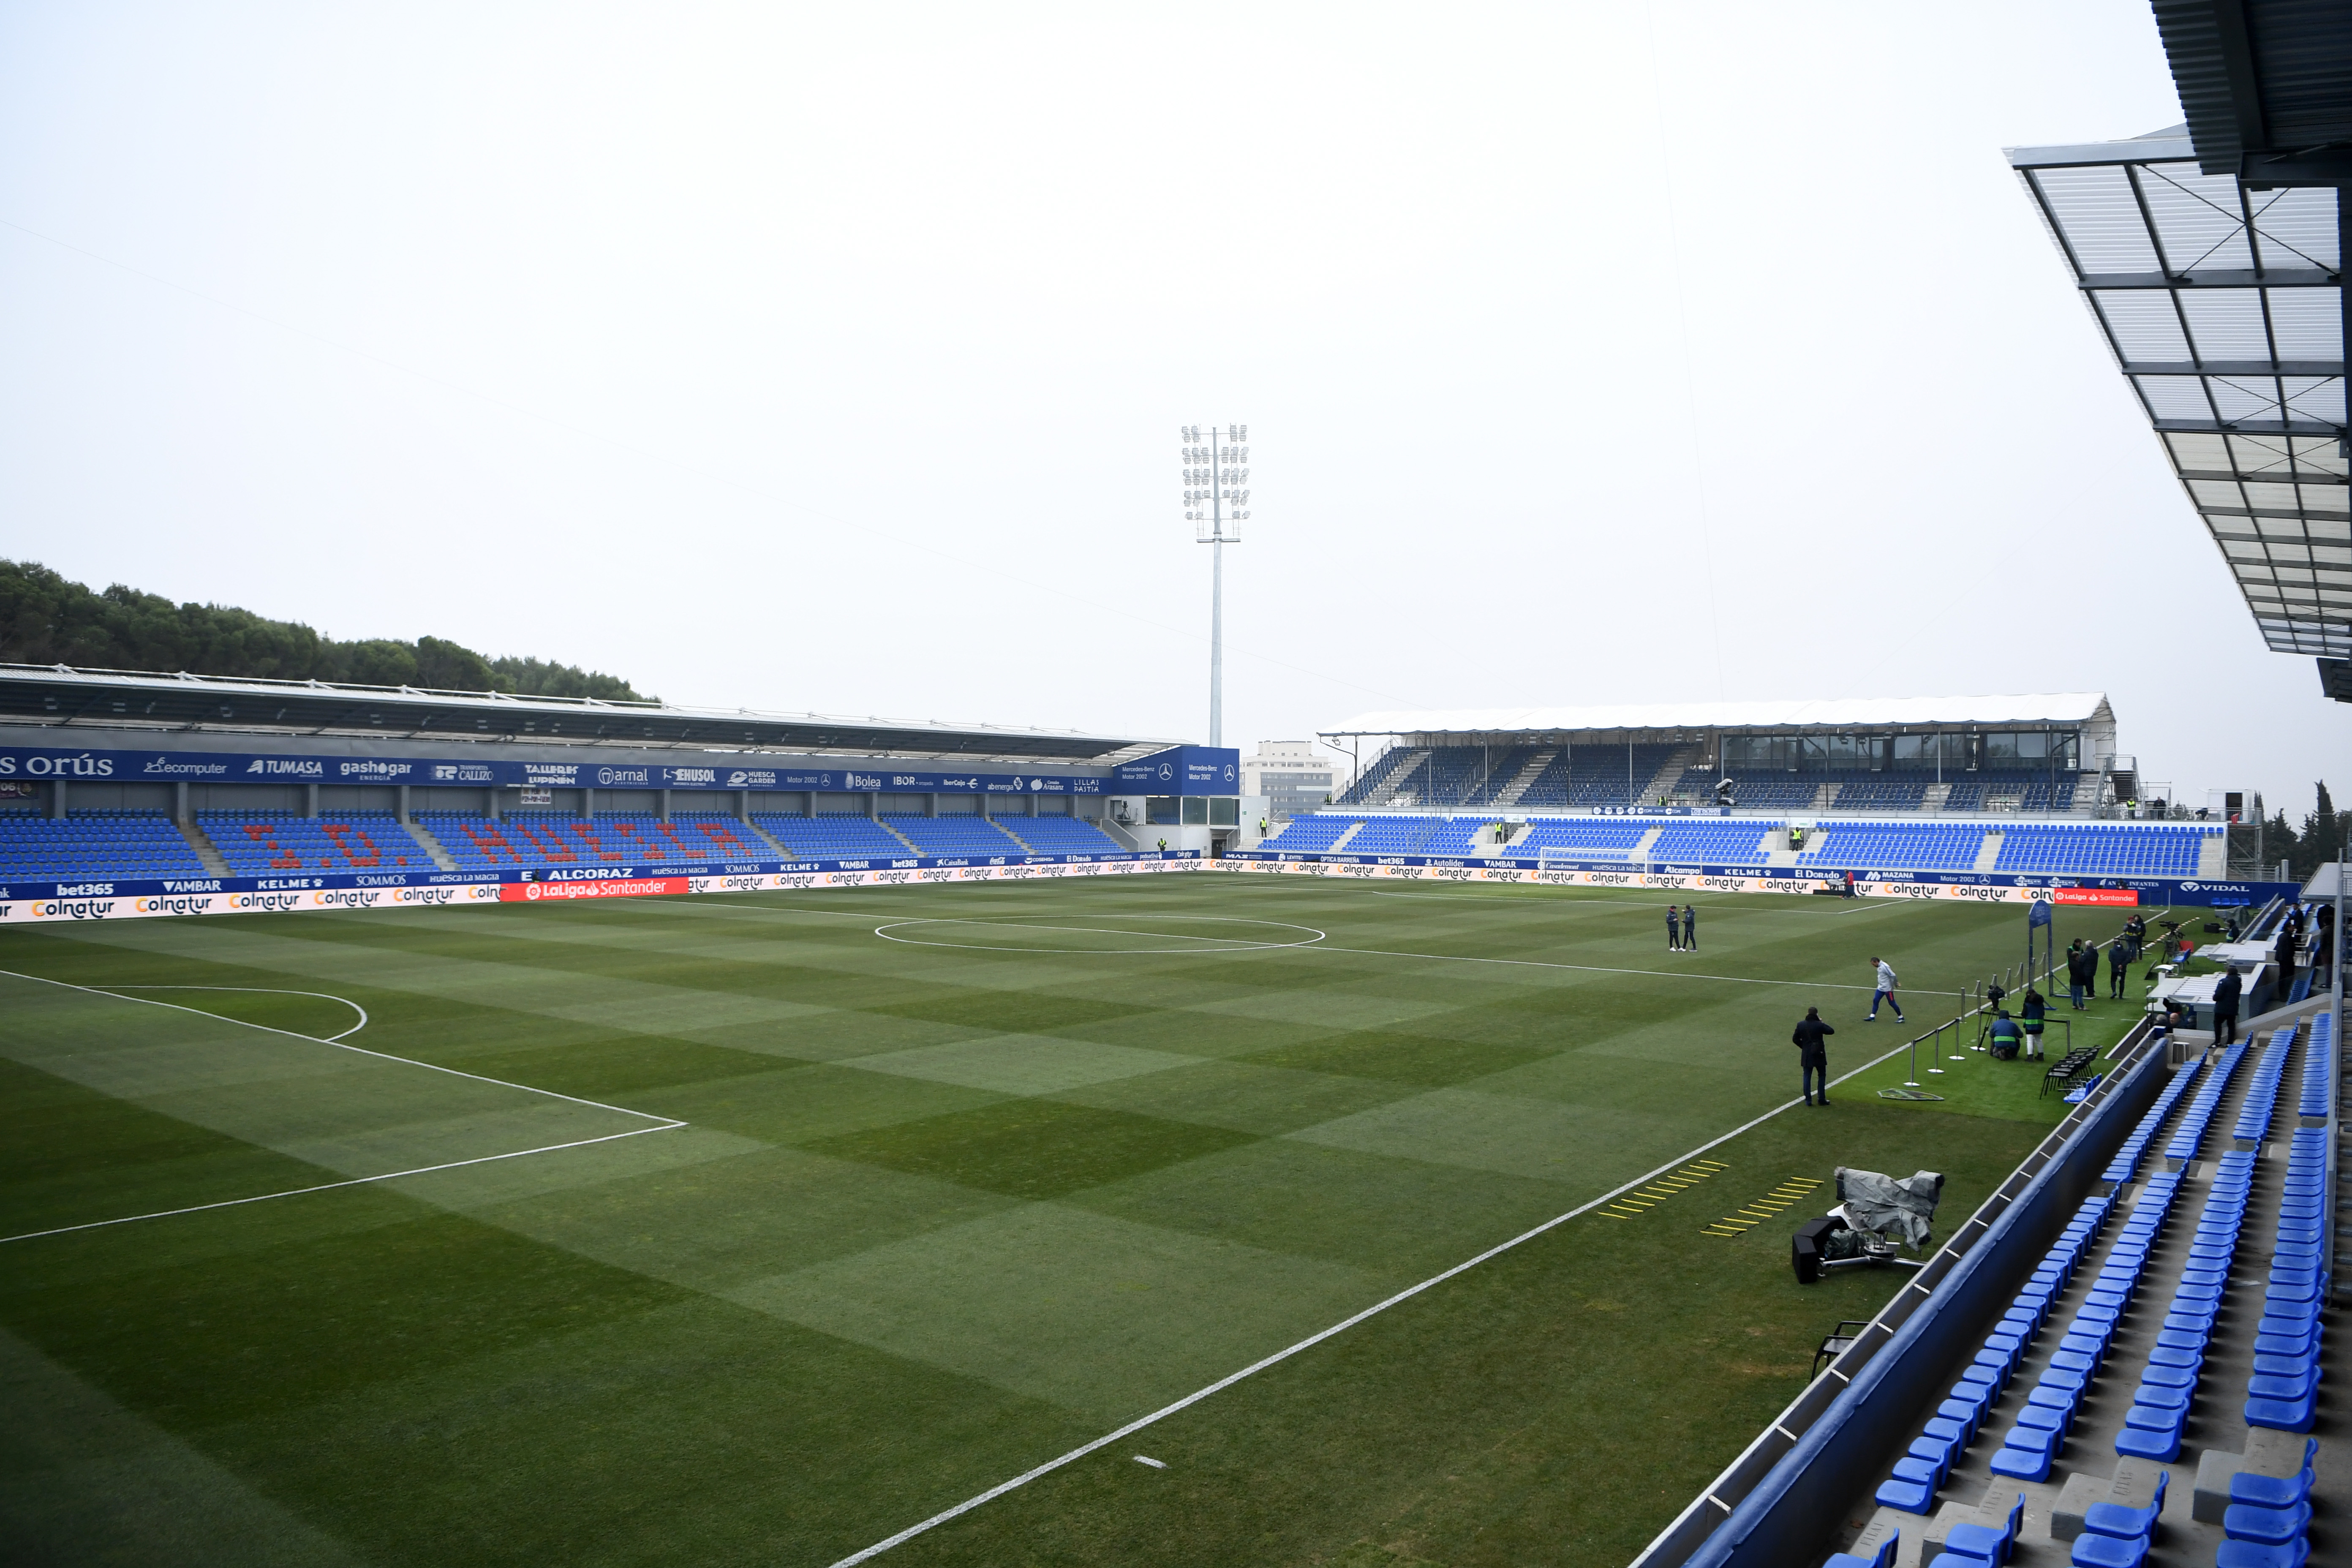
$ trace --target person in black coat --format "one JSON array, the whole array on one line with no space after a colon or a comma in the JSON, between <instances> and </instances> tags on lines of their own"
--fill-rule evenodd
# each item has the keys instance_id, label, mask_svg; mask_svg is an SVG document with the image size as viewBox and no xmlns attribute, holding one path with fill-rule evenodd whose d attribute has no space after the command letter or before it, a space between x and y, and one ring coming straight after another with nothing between
<instances>
[{"instance_id":1,"label":"person in black coat","mask_svg":"<svg viewBox=\"0 0 2352 1568\"><path fill-rule=\"evenodd\" d=\"M1683 907L1681 933L1683 945L1685 951L1696 952L1696 904L1686 904Z\"/></svg>"},{"instance_id":2,"label":"person in black coat","mask_svg":"<svg viewBox=\"0 0 2352 1568\"><path fill-rule=\"evenodd\" d=\"M2085 1010L2085 994L2095 989L2096 952L2076 938L2070 947L2066 960L2071 1005L2075 1010Z\"/></svg>"},{"instance_id":3,"label":"person in black coat","mask_svg":"<svg viewBox=\"0 0 2352 1568\"><path fill-rule=\"evenodd\" d=\"M2236 1028L2243 982L2233 967L2221 978L2214 994L2213 1015L2215 1046L2223 1046L2234 1043Z\"/></svg>"},{"instance_id":4,"label":"person in black coat","mask_svg":"<svg viewBox=\"0 0 2352 1568\"><path fill-rule=\"evenodd\" d=\"M1665 921L1670 951L1682 951L1682 943L1679 910L1676 905L1670 903L1665 909Z\"/></svg>"},{"instance_id":5,"label":"person in black coat","mask_svg":"<svg viewBox=\"0 0 2352 1568\"><path fill-rule=\"evenodd\" d=\"M1827 1105L1825 1037L1834 1033L1833 1028L1820 1020L1817 1007L1809 1007L1805 1019L1796 1026L1791 1037L1800 1053L1803 1097L1807 1104Z\"/></svg>"},{"instance_id":6,"label":"person in black coat","mask_svg":"<svg viewBox=\"0 0 2352 1568\"><path fill-rule=\"evenodd\" d=\"M2123 1000L2131 956L2129 945L2124 938L2118 937L2109 943L2108 956L2111 985L2110 998Z\"/></svg>"}]
</instances>

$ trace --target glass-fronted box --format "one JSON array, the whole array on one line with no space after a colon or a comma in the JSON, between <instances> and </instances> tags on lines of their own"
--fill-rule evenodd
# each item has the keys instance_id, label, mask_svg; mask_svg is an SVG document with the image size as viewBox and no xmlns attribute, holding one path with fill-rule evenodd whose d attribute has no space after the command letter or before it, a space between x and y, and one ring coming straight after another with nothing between
<instances>
[{"instance_id":1,"label":"glass-fronted box","mask_svg":"<svg viewBox=\"0 0 2352 1568\"><path fill-rule=\"evenodd\" d=\"M1189 796L1147 796L1147 821L1152 825L1178 825L1220 826L1236 826L1239 823L1239 797L1187 795Z\"/></svg>"}]
</instances>

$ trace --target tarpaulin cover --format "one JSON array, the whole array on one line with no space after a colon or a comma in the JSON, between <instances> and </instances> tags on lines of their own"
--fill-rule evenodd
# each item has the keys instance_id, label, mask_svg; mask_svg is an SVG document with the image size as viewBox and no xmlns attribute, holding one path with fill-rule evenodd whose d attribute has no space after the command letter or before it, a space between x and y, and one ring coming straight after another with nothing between
<instances>
[{"instance_id":1,"label":"tarpaulin cover","mask_svg":"<svg viewBox=\"0 0 2352 1568\"><path fill-rule=\"evenodd\" d=\"M1922 1171L1901 1180L1879 1173L1840 1167L1834 1174L1849 1223L1861 1231L1898 1233L1914 1247L1922 1246L1930 1235L1930 1224L1945 1178L1941 1173Z\"/></svg>"}]
</instances>

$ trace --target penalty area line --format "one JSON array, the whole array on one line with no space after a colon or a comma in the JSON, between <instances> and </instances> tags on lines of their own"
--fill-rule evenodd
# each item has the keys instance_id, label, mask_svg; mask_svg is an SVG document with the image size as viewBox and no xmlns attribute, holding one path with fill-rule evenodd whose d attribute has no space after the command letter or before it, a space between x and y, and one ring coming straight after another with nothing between
<instances>
[{"instance_id":1,"label":"penalty area line","mask_svg":"<svg viewBox=\"0 0 2352 1568\"><path fill-rule=\"evenodd\" d=\"M1802 1103L1802 1100L1787 1101L1608 1192L1514 1237L1166 1405L834 1563L830 1568L851 1568L1024 1486L1161 1421L1516 1247L1622 1196ZM1907 1047L1908 1041L1832 1080L1838 1086L1885 1062Z\"/></svg>"},{"instance_id":2,"label":"penalty area line","mask_svg":"<svg viewBox=\"0 0 2352 1568\"><path fill-rule=\"evenodd\" d=\"M464 1167L587 1146L688 1126L685 1121L670 1121L660 1126L639 1128L592 1138L356 1178L145 1214L128 1215L0 1237L0 1246L49 1237L258 1203L266 1201L383 1182Z\"/></svg>"},{"instance_id":3,"label":"penalty area line","mask_svg":"<svg viewBox=\"0 0 2352 1568\"><path fill-rule=\"evenodd\" d=\"M346 1043L341 1036L321 1038L177 1004L17 972L0 970L0 976L18 978L64 989L186 1013L290 1038L504 1088L539 1095L647 1121L675 1124L673 1119L528 1085ZM203 989L262 989L257 988L199 987ZM328 994L281 993L324 996Z\"/></svg>"}]
</instances>

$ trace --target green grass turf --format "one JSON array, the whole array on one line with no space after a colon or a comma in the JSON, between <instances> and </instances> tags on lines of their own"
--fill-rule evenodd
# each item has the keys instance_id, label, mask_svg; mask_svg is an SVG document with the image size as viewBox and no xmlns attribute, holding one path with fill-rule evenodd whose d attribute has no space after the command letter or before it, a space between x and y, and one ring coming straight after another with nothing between
<instances>
[{"instance_id":1,"label":"green grass turf","mask_svg":"<svg viewBox=\"0 0 2352 1568\"><path fill-rule=\"evenodd\" d=\"M1826 1181L1832 1164L1947 1172L1946 1221L1969 1212L2059 1116L2031 1065L1945 1061L1933 1104L1882 1100L1908 1058L1872 1068L1822 1110L1795 1109L1794 1020L1821 1005L1840 1073L1898 1046L2022 947L2023 910L1738 895L1702 898L1700 953L1665 952L1657 896L1201 876L540 907L129 922L0 931L0 971L137 994L191 1012L0 975L0 1237L572 1142L554 1152L0 1245L0 1531L32 1562L825 1564L1247 1364L1761 1117L1708 1155L1725 1167L1629 1217L1590 1213L1104 1450L896 1549L903 1563L1598 1563L1628 1558L1801 1386L1813 1342L1839 1319L1871 1313L1897 1279L1849 1270L1805 1290L1787 1272L1785 1233L1828 1195L1731 1238L1706 1230L1794 1176ZM1864 1022L1873 952L1897 965L1913 1028ZM476 1079L314 1044L359 1017L377 1050ZM2111 1039L2137 1006L2102 1001L2078 1029ZM2066 910L2061 936L2109 934L2114 913Z\"/></svg>"}]
</instances>

